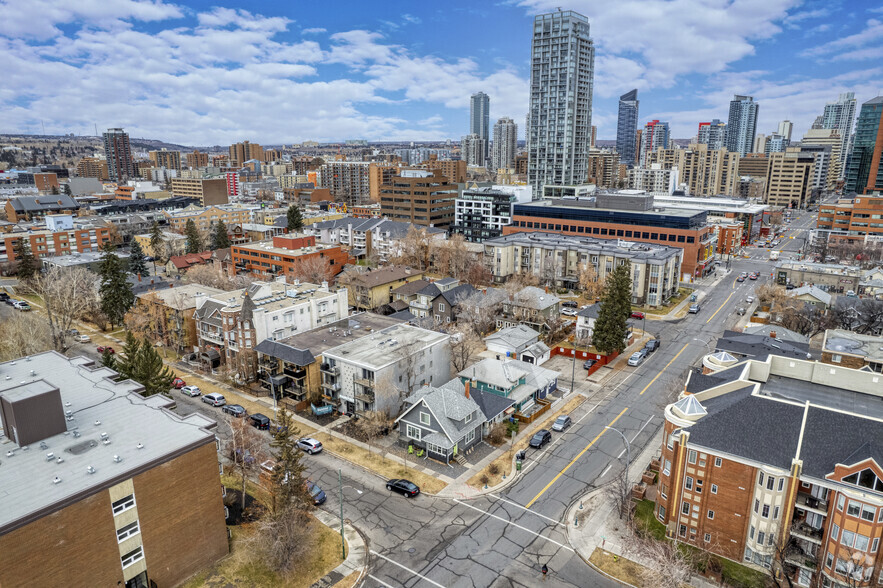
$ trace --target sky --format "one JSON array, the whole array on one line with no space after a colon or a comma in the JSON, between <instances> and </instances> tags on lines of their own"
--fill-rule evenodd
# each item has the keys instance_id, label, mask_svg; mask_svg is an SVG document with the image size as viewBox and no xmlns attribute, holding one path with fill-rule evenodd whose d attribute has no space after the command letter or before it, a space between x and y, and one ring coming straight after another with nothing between
<instances>
[{"instance_id":1,"label":"sky","mask_svg":"<svg viewBox=\"0 0 883 588\"><path fill-rule=\"evenodd\" d=\"M618 95L637 87L641 123L655 119L670 122L674 139L695 137L698 122L727 117L728 104L734 93L752 95L759 104L758 134L774 132L782 119L792 120L796 139L840 92L853 91L860 103L883 93L883 0L450 0L443 2L325 0L247 1L81 0L0 0L0 133L94 134L110 127L123 127L133 136L189 145L224 145L243 140L273 145L312 140L457 140L468 131L469 95L482 90L490 96L491 121L507 115L517 121L521 138L529 99L529 55L533 16L559 8L577 10L588 17L596 50L593 115L599 139L615 139Z\"/></svg>"}]
</instances>

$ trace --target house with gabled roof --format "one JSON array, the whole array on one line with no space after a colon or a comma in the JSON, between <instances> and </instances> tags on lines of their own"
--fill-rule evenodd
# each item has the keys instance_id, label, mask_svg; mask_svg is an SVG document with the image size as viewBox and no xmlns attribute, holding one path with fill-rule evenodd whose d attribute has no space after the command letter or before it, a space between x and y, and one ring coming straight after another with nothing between
<instances>
[{"instance_id":1,"label":"house with gabled roof","mask_svg":"<svg viewBox=\"0 0 883 588\"><path fill-rule=\"evenodd\" d=\"M513 401L513 412L529 413L538 404L546 404L548 395L556 389L559 373L524 361L487 358L461 371L458 375L463 382L470 381L472 388L500 396Z\"/></svg>"},{"instance_id":2,"label":"house with gabled roof","mask_svg":"<svg viewBox=\"0 0 883 588\"><path fill-rule=\"evenodd\" d=\"M539 333L527 325L514 325L500 330L485 337L484 341L489 351L497 354L502 358L518 359L527 363L542 365L550 356L550 348L544 343L539 340Z\"/></svg>"}]
</instances>

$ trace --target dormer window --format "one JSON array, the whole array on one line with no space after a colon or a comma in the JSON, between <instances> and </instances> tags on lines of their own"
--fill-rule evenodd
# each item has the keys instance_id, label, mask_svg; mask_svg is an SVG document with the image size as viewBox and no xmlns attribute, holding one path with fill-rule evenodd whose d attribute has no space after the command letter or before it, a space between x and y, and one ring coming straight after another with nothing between
<instances>
[{"instance_id":1,"label":"dormer window","mask_svg":"<svg viewBox=\"0 0 883 588\"><path fill-rule=\"evenodd\" d=\"M867 468L859 472L854 473L841 479L845 483L855 485L857 486L874 490L878 492L883 492L883 480L881 480L871 468Z\"/></svg>"},{"instance_id":2,"label":"dormer window","mask_svg":"<svg viewBox=\"0 0 883 588\"><path fill-rule=\"evenodd\" d=\"M465 417L465 418L464 422L467 423L471 422L473 417L472 412Z\"/></svg>"}]
</instances>

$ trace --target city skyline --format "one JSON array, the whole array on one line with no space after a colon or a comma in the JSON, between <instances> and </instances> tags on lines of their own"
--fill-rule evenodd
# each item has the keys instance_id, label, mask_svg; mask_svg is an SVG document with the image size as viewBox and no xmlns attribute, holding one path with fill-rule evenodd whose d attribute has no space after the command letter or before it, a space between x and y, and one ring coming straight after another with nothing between
<instances>
[{"instance_id":1,"label":"city skyline","mask_svg":"<svg viewBox=\"0 0 883 588\"><path fill-rule=\"evenodd\" d=\"M94 135L94 129L124 127L131 135L190 145L228 144L246 139L271 145L305 140L340 141L351 138L424 141L460 138L465 129L471 93L488 93L493 121L505 116L523 122L528 108L531 24L534 15L564 7L588 17L597 53L592 119L600 140L615 140L618 96L636 87L642 102L638 128L655 119L669 121L673 138L692 138L699 122L726 118L729 100L736 94L752 96L761 105L756 133L770 134L784 118L793 121L797 138L839 93L853 91L859 104L876 96L883 85L883 70L872 61L883 54L883 7L848 6L850 12L827 3L784 0L724 7L708 2L667 3L635 0L613 6L577 1L528 0L479 9L457 0L445 11L403 3L395 20L381 20L371 6L353 3L333 13L318 6L277 6L255 14L234 4L216 8L197 2L148 2L113 0L98 6L69 6L54 2L2 2L6 18L0 25L0 51L9 72L0 113L7 133Z\"/></svg>"}]
</instances>

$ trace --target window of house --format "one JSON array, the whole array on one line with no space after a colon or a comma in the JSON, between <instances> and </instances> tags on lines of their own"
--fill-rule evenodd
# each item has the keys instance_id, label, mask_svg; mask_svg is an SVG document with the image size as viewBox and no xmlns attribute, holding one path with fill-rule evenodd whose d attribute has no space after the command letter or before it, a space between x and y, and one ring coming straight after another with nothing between
<instances>
[{"instance_id":1,"label":"window of house","mask_svg":"<svg viewBox=\"0 0 883 588\"><path fill-rule=\"evenodd\" d=\"M660 505L659 506L657 515L659 519L663 519L665 518L666 510L664 506Z\"/></svg>"},{"instance_id":2,"label":"window of house","mask_svg":"<svg viewBox=\"0 0 883 588\"><path fill-rule=\"evenodd\" d=\"M125 511L135 507L135 502L134 493L127 496L116 501L112 503L112 511L114 515L119 514Z\"/></svg>"},{"instance_id":3,"label":"window of house","mask_svg":"<svg viewBox=\"0 0 883 588\"><path fill-rule=\"evenodd\" d=\"M854 548L857 550L864 552L868 551L870 541L869 537L863 535L857 534L855 539Z\"/></svg>"},{"instance_id":4,"label":"window of house","mask_svg":"<svg viewBox=\"0 0 883 588\"><path fill-rule=\"evenodd\" d=\"M712 484L711 487L711 493L713 494L717 494L718 490L718 486L716 484Z\"/></svg>"},{"instance_id":5,"label":"window of house","mask_svg":"<svg viewBox=\"0 0 883 588\"><path fill-rule=\"evenodd\" d=\"M759 474L758 484L762 486L764 482L764 474L765 473L761 472Z\"/></svg>"},{"instance_id":6,"label":"window of house","mask_svg":"<svg viewBox=\"0 0 883 588\"><path fill-rule=\"evenodd\" d=\"M445 304L443 303L439 303L438 308L440 313L441 312L445 312Z\"/></svg>"},{"instance_id":7,"label":"window of house","mask_svg":"<svg viewBox=\"0 0 883 588\"><path fill-rule=\"evenodd\" d=\"M777 520L779 516L780 508L779 506L775 506L774 508L773 515L773 519L776 520Z\"/></svg>"},{"instance_id":8,"label":"window of house","mask_svg":"<svg viewBox=\"0 0 883 588\"><path fill-rule=\"evenodd\" d=\"M878 549L879 543L879 538L874 538L872 542L871 551L871 553L876 553Z\"/></svg>"},{"instance_id":9,"label":"window of house","mask_svg":"<svg viewBox=\"0 0 883 588\"><path fill-rule=\"evenodd\" d=\"M696 486L695 490L697 493L701 493L702 491L703 484L703 480L697 478L696 482Z\"/></svg>"},{"instance_id":10,"label":"window of house","mask_svg":"<svg viewBox=\"0 0 883 588\"><path fill-rule=\"evenodd\" d=\"M693 489L693 478L689 476L685 476L685 487L688 491Z\"/></svg>"},{"instance_id":11,"label":"window of house","mask_svg":"<svg viewBox=\"0 0 883 588\"><path fill-rule=\"evenodd\" d=\"M841 511L842 511L845 503L845 496L841 494L841 495L838 496L837 509Z\"/></svg>"},{"instance_id":12,"label":"window of house","mask_svg":"<svg viewBox=\"0 0 883 588\"><path fill-rule=\"evenodd\" d=\"M712 510L708 510L707 517L708 515L708 518L713 520L714 518L714 511Z\"/></svg>"},{"instance_id":13,"label":"window of house","mask_svg":"<svg viewBox=\"0 0 883 588\"><path fill-rule=\"evenodd\" d=\"M664 471L663 469L663 474L667 476L670 475L671 465L671 461L667 459L665 461Z\"/></svg>"},{"instance_id":14,"label":"window of house","mask_svg":"<svg viewBox=\"0 0 883 588\"><path fill-rule=\"evenodd\" d=\"M826 554L825 567L830 569L833 563L833 557L832 553L829 552Z\"/></svg>"},{"instance_id":15,"label":"window of house","mask_svg":"<svg viewBox=\"0 0 883 588\"><path fill-rule=\"evenodd\" d=\"M688 502L684 501L682 504L682 514L687 515L691 514L690 513L690 505Z\"/></svg>"},{"instance_id":16,"label":"window of house","mask_svg":"<svg viewBox=\"0 0 883 588\"><path fill-rule=\"evenodd\" d=\"M475 429L472 429L465 437L465 443L468 444L474 441L475 435Z\"/></svg>"},{"instance_id":17,"label":"window of house","mask_svg":"<svg viewBox=\"0 0 883 588\"><path fill-rule=\"evenodd\" d=\"M750 526L749 535L750 539L753 540L754 540L755 536L755 532L756 530L754 526Z\"/></svg>"},{"instance_id":18,"label":"window of house","mask_svg":"<svg viewBox=\"0 0 883 588\"><path fill-rule=\"evenodd\" d=\"M770 475L767 479L767 490L773 490L774 488L775 482L775 478L771 476Z\"/></svg>"},{"instance_id":19,"label":"window of house","mask_svg":"<svg viewBox=\"0 0 883 588\"><path fill-rule=\"evenodd\" d=\"M758 513L760 504L758 499L755 499L754 506L754 512L757 513Z\"/></svg>"},{"instance_id":20,"label":"window of house","mask_svg":"<svg viewBox=\"0 0 883 588\"><path fill-rule=\"evenodd\" d=\"M856 534L854 532L843 529L841 534L841 538L840 543L848 547L852 547L855 541Z\"/></svg>"},{"instance_id":21,"label":"window of house","mask_svg":"<svg viewBox=\"0 0 883 588\"><path fill-rule=\"evenodd\" d=\"M758 533L758 538L757 542L760 546L764 544L765 536L765 532L761 531L759 532Z\"/></svg>"},{"instance_id":22,"label":"window of house","mask_svg":"<svg viewBox=\"0 0 883 588\"><path fill-rule=\"evenodd\" d=\"M124 569L128 567L139 560L143 559L143 550L140 545L133 550L126 554L121 557L122 566Z\"/></svg>"},{"instance_id":23,"label":"window of house","mask_svg":"<svg viewBox=\"0 0 883 588\"><path fill-rule=\"evenodd\" d=\"M116 530L118 541L120 543L126 539L139 533L140 529L138 521L136 521Z\"/></svg>"},{"instance_id":24,"label":"window of house","mask_svg":"<svg viewBox=\"0 0 883 588\"><path fill-rule=\"evenodd\" d=\"M837 524L833 524L831 534L832 539L836 541L838 538L840 528Z\"/></svg>"},{"instance_id":25,"label":"window of house","mask_svg":"<svg viewBox=\"0 0 883 588\"><path fill-rule=\"evenodd\" d=\"M421 440L422 432L420 428L414 425L408 424L406 428L406 437L417 440Z\"/></svg>"},{"instance_id":26,"label":"window of house","mask_svg":"<svg viewBox=\"0 0 883 588\"><path fill-rule=\"evenodd\" d=\"M778 492L782 492L784 488L785 479L784 477L779 479L778 488Z\"/></svg>"},{"instance_id":27,"label":"window of house","mask_svg":"<svg viewBox=\"0 0 883 588\"><path fill-rule=\"evenodd\" d=\"M431 418L429 413L425 412L420 412L420 423L424 425L430 425L431 421Z\"/></svg>"},{"instance_id":28,"label":"window of house","mask_svg":"<svg viewBox=\"0 0 883 588\"><path fill-rule=\"evenodd\" d=\"M464 422L467 423L471 422L471 421L473 417L472 413L469 413L465 418Z\"/></svg>"},{"instance_id":29,"label":"window of house","mask_svg":"<svg viewBox=\"0 0 883 588\"><path fill-rule=\"evenodd\" d=\"M714 463L715 467L722 467L722 458L718 457L716 457Z\"/></svg>"},{"instance_id":30,"label":"window of house","mask_svg":"<svg viewBox=\"0 0 883 588\"><path fill-rule=\"evenodd\" d=\"M711 538L711 536L709 533L705 533L704 537L704 541L706 542L710 542Z\"/></svg>"},{"instance_id":31,"label":"window of house","mask_svg":"<svg viewBox=\"0 0 883 588\"><path fill-rule=\"evenodd\" d=\"M764 518L769 518L770 507L768 504L764 504L762 509L761 516Z\"/></svg>"},{"instance_id":32,"label":"window of house","mask_svg":"<svg viewBox=\"0 0 883 588\"><path fill-rule=\"evenodd\" d=\"M697 452L694 450L690 450L688 453L688 462L691 464L695 464L697 459Z\"/></svg>"},{"instance_id":33,"label":"window of house","mask_svg":"<svg viewBox=\"0 0 883 588\"><path fill-rule=\"evenodd\" d=\"M667 498L668 489L666 484L661 484L660 489L661 496L665 499Z\"/></svg>"},{"instance_id":34,"label":"window of house","mask_svg":"<svg viewBox=\"0 0 883 588\"><path fill-rule=\"evenodd\" d=\"M876 509L866 505L862 505L861 517L862 519L873 522L876 514Z\"/></svg>"},{"instance_id":35,"label":"window of house","mask_svg":"<svg viewBox=\"0 0 883 588\"><path fill-rule=\"evenodd\" d=\"M847 508L847 514L851 516L859 516L861 511L861 504L853 501L850 501Z\"/></svg>"}]
</instances>

